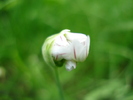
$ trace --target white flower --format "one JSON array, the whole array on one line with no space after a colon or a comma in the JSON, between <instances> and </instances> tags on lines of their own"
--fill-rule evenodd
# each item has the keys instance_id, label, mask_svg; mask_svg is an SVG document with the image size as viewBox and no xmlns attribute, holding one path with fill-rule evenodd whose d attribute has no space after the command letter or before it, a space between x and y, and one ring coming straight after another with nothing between
<instances>
[{"instance_id":1,"label":"white flower","mask_svg":"<svg viewBox=\"0 0 133 100\"><path fill-rule=\"evenodd\" d=\"M58 34L53 35L47 38L43 45L42 50L42 52L44 59L48 65L49 64L51 66L61 66L65 65L66 69L69 71L76 68L76 64L77 62L81 62L84 61L87 57L89 52L90 42L90 37L80 33L73 33L69 31L71 30L66 29L64 30L63 30Z\"/></svg>"}]
</instances>

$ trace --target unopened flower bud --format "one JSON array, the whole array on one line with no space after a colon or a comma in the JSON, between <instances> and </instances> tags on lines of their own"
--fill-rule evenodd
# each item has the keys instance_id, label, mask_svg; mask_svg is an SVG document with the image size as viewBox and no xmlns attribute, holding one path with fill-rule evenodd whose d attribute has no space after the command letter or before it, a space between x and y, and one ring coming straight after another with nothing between
<instances>
[{"instance_id":1,"label":"unopened flower bud","mask_svg":"<svg viewBox=\"0 0 133 100\"><path fill-rule=\"evenodd\" d=\"M76 68L76 62L80 62L84 61L87 57L89 52L90 42L90 37L85 35L81 33L73 33L69 31L71 30L66 29L64 30L63 30L58 34L53 35L47 38L45 41L43 45L42 50L43 57L47 64L51 66L61 66L65 65L66 69L69 71Z\"/></svg>"}]
</instances>

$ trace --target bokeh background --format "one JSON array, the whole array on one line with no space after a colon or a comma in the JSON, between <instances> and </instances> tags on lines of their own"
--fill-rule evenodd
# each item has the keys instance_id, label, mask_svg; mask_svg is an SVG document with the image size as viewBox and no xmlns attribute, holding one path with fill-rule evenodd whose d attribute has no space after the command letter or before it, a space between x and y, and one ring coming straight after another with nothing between
<instances>
[{"instance_id":1,"label":"bokeh background","mask_svg":"<svg viewBox=\"0 0 133 100\"><path fill-rule=\"evenodd\" d=\"M44 41L47 37L51 35L59 32L63 29L69 29L73 32L83 33L91 36L91 41L90 52L88 57L85 62L78 64L76 69L69 72L63 67L58 68L59 74L60 79L64 94L66 100L133 100L133 33L133 0L0 0L0 100L59 100L58 90L55 83L54 75L51 69L45 63L42 56L41 52L41 48Z\"/></svg>"}]
</instances>

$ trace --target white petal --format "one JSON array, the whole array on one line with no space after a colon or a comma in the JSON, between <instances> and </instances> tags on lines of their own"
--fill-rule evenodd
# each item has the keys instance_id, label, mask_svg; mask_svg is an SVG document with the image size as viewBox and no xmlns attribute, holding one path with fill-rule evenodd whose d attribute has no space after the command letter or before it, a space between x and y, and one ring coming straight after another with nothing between
<instances>
[{"instance_id":1,"label":"white petal","mask_svg":"<svg viewBox=\"0 0 133 100\"><path fill-rule=\"evenodd\" d=\"M85 45L84 45L78 41L77 40L73 40L72 42L73 46L73 52L72 50L74 57L73 59L76 61L83 61L85 57Z\"/></svg>"},{"instance_id":2,"label":"white petal","mask_svg":"<svg viewBox=\"0 0 133 100\"><path fill-rule=\"evenodd\" d=\"M55 44L61 45L65 46L69 44L66 38L63 34L59 34L55 39Z\"/></svg>"},{"instance_id":3,"label":"white petal","mask_svg":"<svg viewBox=\"0 0 133 100\"><path fill-rule=\"evenodd\" d=\"M52 54L56 60L66 59L67 60L71 59L70 52L71 54L71 49L69 49L71 45L70 45L66 39L63 34L59 34L55 39L54 43L51 50Z\"/></svg>"},{"instance_id":4,"label":"white petal","mask_svg":"<svg viewBox=\"0 0 133 100\"><path fill-rule=\"evenodd\" d=\"M72 59L78 62L78 61L82 61L81 62L85 60L88 55L90 43L90 40L89 35L88 37L87 35L85 40L81 42L77 40L73 40L72 43L73 50L72 48L73 56L74 58Z\"/></svg>"},{"instance_id":5,"label":"white petal","mask_svg":"<svg viewBox=\"0 0 133 100\"><path fill-rule=\"evenodd\" d=\"M65 34L70 33L70 30L69 29L65 29L61 31L60 34Z\"/></svg>"},{"instance_id":6,"label":"white petal","mask_svg":"<svg viewBox=\"0 0 133 100\"><path fill-rule=\"evenodd\" d=\"M85 40L86 40L87 36L81 33L67 33L69 34L65 34L66 38L71 41L76 40L81 41L81 42Z\"/></svg>"},{"instance_id":7,"label":"white petal","mask_svg":"<svg viewBox=\"0 0 133 100\"><path fill-rule=\"evenodd\" d=\"M81 49L80 48L79 56L78 60L82 62L83 61L87 58L89 52L90 42L90 37L88 35L87 38L83 43L83 45Z\"/></svg>"},{"instance_id":8,"label":"white petal","mask_svg":"<svg viewBox=\"0 0 133 100\"><path fill-rule=\"evenodd\" d=\"M87 36L86 44L86 48L87 56L89 54L90 42L90 38L91 37Z\"/></svg>"},{"instance_id":9,"label":"white petal","mask_svg":"<svg viewBox=\"0 0 133 100\"><path fill-rule=\"evenodd\" d=\"M72 61L66 61L65 66L68 71L70 71L76 68L76 62Z\"/></svg>"},{"instance_id":10,"label":"white petal","mask_svg":"<svg viewBox=\"0 0 133 100\"><path fill-rule=\"evenodd\" d=\"M69 54L69 51L66 49L69 47L65 46L62 46L54 45L51 50L53 56L56 60L60 60L64 58L63 55L65 55Z\"/></svg>"}]
</instances>

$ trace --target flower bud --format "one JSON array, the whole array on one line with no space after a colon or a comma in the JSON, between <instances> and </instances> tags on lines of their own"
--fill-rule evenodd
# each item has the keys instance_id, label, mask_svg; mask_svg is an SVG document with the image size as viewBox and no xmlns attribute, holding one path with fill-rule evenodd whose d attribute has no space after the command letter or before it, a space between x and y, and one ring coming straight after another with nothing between
<instances>
[{"instance_id":1,"label":"flower bud","mask_svg":"<svg viewBox=\"0 0 133 100\"><path fill-rule=\"evenodd\" d=\"M76 62L80 62L84 61L87 57L89 52L90 42L90 37L85 35L81 33L73 33L69 31L71 30L66 29L64 30L63 30L58 34L53 35L47 38L44 43L42 47L42 51L43 57L47 64L51 66L60 66L58 67L65 65L66 69L69 71L76 68Z\"/></svg>"}]
</instances>

